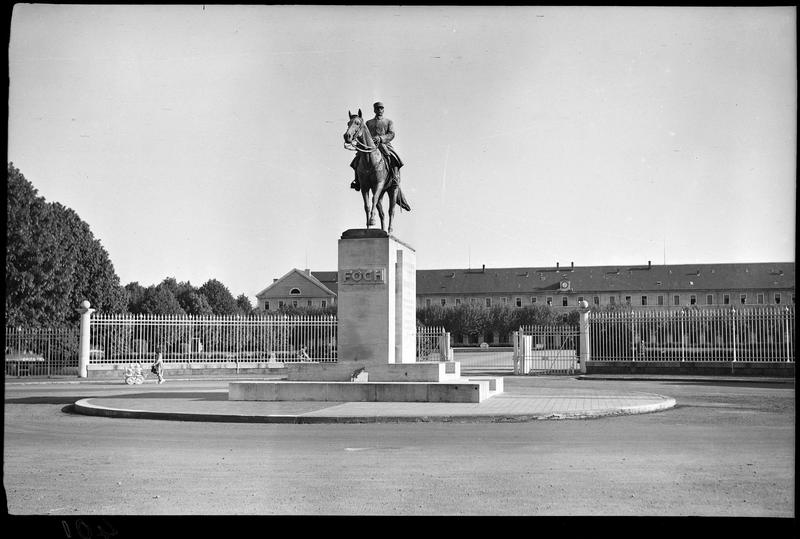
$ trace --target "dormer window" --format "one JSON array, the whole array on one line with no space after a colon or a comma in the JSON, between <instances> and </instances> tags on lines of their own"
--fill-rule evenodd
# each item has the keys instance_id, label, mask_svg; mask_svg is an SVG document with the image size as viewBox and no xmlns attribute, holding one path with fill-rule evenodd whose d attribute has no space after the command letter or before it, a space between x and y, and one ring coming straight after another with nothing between
<instances>
[{"instance_id":1,"label":"dormer window","mask_svg":"<svg viewBox=\"0 0 800 539\"><path fill-rule=\"evenodd\" d=\"M301 292L299 288L292 288L289 293L291 294L289 295L301 295Z\"/></svg>"}]
</instances>

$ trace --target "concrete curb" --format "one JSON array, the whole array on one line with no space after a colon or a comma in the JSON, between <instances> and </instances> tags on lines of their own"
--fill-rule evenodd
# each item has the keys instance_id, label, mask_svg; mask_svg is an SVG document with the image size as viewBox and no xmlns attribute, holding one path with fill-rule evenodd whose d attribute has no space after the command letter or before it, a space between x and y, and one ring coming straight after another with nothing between
<instances>
[{"instance_id":1,"label":"concrete curb","mask_svg":"<svg viewBox=\"0 0 800 539\"><path fill-rule=\"evenodd\" d=\"M760 383L781 384L794 383L795 379L791 377L740 377L718 376L680 375L607 375L589 374L576 376L578 380L607 381L644 381L651 382L658 381L681 382L735 383L741 383L745 384Z\"/></svg>"},{"instance_id":2,"label":"concrete curb","mask_svg":"<svg viewBox=\"0 0 800 539\"><path fill-rule=\"evenodd\" d=\"M434 423L483 423L528 422L546 420L592 419L606 417L652 413L676 407L676 400L670 397L649 394L662 398L661 402L619 407L569 412L528 413L510 414L498 413L474 414L368 415L320 415L286 414L264 415L240 414L217 414L157 411L115 408L96 405L90 402L92 398L82 399L74 403L73 408L75 412L83 415L116 418L169 420L174 421L245 423L315 424L328 423L342 424L363 423Z\"/></svg>"}]
</instances>

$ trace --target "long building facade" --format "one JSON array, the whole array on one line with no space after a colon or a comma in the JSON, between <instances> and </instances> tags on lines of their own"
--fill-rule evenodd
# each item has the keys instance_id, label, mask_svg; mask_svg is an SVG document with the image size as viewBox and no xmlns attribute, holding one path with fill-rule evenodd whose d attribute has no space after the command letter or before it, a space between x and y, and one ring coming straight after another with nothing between
<instances>
[{"instance_id":1,"label":"long building facade","mask_svg":"<svg viewBox=\"0 0 800 539\"><path fill-rule=\"evenodd\" d=\"M522 267L518 268L442 269L417 270L417 307L434 305L449 306L472 304L489 307L500 304L514 306L545 305L560 310L573 310L582 299L595 306L624 305L640 308L677 308L689 306L795 305L795 262L658 265L649 262L644 265L586 266ZM310 307L336 304L337 272L294 269L257 294L257 308L266 311L277 311L281 306Z\"/></svg>"}]
</instances>

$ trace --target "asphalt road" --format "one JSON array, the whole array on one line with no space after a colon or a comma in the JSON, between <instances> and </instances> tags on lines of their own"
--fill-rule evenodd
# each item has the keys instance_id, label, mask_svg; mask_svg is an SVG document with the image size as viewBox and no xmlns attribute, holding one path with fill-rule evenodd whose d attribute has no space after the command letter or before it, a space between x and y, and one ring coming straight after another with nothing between
<instances>
[{"instance_id":1,"label":"asphalt road","mask_svg":"<svg viewBox=\"0 0 800 539\"><path fill-rule=\"evenodd\" d=\"M4 482L8 511L14 515L556 515L794 517L795 394L793 380L778 384L690 381L609 381L535 377L506 377L506 387L519 392L535 392L538 387L623 389L673 396L679 404L674 409L651 414L581 420L477 424L415 423L302 425L202 423L88 417L67 413L68 405L83 397L124 394L133 390L120 384L55 384L5 385ZM169 382L163 386L137 386L133 391L193 391L228 387L224 381Z\"/></svg>"}]
</instances>

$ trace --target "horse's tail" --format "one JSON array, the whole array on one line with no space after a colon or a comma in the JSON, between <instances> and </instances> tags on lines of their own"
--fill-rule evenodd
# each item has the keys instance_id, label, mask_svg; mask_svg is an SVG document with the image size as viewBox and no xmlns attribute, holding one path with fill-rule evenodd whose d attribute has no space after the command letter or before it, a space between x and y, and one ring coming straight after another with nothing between
<instances>
[{"instance_id":1,"label":"horse's tail","mask_svg":"<svg viewBox=\"0 0 800 539\"><path fill-rule=\"evenodd\" d=\"M403 194L399 184L397 186L396 203L403 209L407 211L412 211L408 203Z\"/></svg>"}]
</instances>

